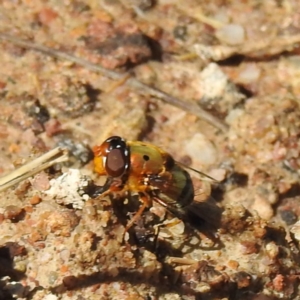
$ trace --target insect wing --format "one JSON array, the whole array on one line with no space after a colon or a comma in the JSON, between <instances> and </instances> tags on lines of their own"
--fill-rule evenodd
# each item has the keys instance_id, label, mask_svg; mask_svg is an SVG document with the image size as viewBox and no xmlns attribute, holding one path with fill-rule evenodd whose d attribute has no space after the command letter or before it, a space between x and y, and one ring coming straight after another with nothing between
<instances>
[{"instance_id":1,"label":"insect wing","mask_svg":"<svg viewBox=\"0 0 300 300\"><path fill-rule=\"evenodd\" d=\"M204 220L205 224L212 225L216 228L218 228L220 223L221 217L223 210L218 206L216 201L211 195L212 184L220 183L219 181L204 173L198 170L191 168L180 163L177 164L188 171L191 176L194 189L194 198L190 205L186 206L185 213L186 217L197 227L201 222L202 227L204 223L199 221L199 219Z\"/></svg>"},{"instance_id":2,"label":"insect wing","mask_svg":"<svg viewBox=\"0 0 300 300\"><path fill-rule=\"evenodd\" d=\"M180 210L191 203L194 197L194 189L192 181L190 176L188 172L176 165L170 170L158 175L154 174L148 177L149 183L160 200L159 202L170 210L174 209L176 210Z\"/></svg>"},{"instance_id":3,"label":"insect wing","mask_svg":"<svg viewBox=\"0 0 300 300\"><path fill-rule=\"evenodd\" d=\"M157 202L168 209L174 215L182 219L187 219L195 225L202 225L203 221L216 227L217 227L220 221L222 210L211 196L211 181L217 181L205 174L196 170L186 167L182 168L181 165L176 164L171 171L160 175L153 175L149 177L149 184L157 189L154 199ZM191 178L190 173L195 173L206 179L206 181L200 180L196 178ZM188 172L184 169L191 170L194 172Z\"/></svg>"},{"instance_id":4,"label":"insect wing","mask_svg":"<svg viewBox=\"0 0 300 300\"><path fill-rule=\"evenodd\" d=\"M194 177L204 181L206 181L214 183L219 183L219 181L205 173L195 169L187 166L181 163L176 161L176 164L182 168L188 171L192 177Z\"/></svg>"},{"instance_id":5,"label":"insect wing","mask_svg":"<svg viewBox=\"0 0 300 300\"><path fill-rule=\"evenodd\" d=\"M196 227L200 225L202 228L204 223L205 224L209 225L210 228L212 224L213 228L219 228L220 223L223 210L223 209L218 206L214 198L210 196L208 196L205 201L198 202L196 201L192 202L186 209L186 215L190 222L190 223Z\"/></svg>"}]
</instances>

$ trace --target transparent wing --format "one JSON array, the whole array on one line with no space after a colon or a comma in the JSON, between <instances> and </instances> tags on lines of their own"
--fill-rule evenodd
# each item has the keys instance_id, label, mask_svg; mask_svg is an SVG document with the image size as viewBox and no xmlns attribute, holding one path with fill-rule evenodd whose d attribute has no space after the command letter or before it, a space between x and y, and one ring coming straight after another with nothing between
<instances>
[{"instance_id":1,"label":"transparent wing","mask_svg":"<svg viewBox=\"0 0 300 300\"><path fill-rule=\"evenodd\" d=\"M181 168L185 169L190 173L192 177L195 177L204 181L208 181L214 183L219 183L219 181L205 173L195 169L187 166L181 163L176 161L176 165L177 163Z\"/></svg>"},{"instance_id":2,"label":"transparent wing","mask_svg":"<svg viewBox=\"0 0 300 300\"><path fill-rule=\"evenodd\" d=\"M196 227L203 227L203 225L211 225L215 228L219 228L221 220L223 209L218 206L216 201L210 196L206 199L206 200L201 202L193 201L190 205L186 207L186 214L187 218L192 225Z\"/></svg>"},{"instance_id":3,"label":"transparent wing","mask_svg":"<svg viewBox=\"0 0 300 300\"><path fill-rule=\"evenodd\" d=\"M190 173L184 169L190 170L190 168L182 168L181 165L174 168L169 172L166 172L162 175L155 175L151 177L150 182L151 186L157 188L156 195L157 196L152 199L168 209L175 216L188 221L197 227L207 222L215 227L219 226L222 210L211 196L211 181L216 182L217 181L203 173L192 169L192 170L206 179L206 181L202 179L191 178Z\"/></svg>"},{"instance_id":4,"label":"transparent wing","mask_svg":"<svg viewBox=\"0 0 300 300\"><path fill-rule=\"evenodd\" d=\"M167 171L162 174L153 174L148 177L150 186L154 189L155 195L157 195L165 205L168 208L172 207L177 208L185 207L193 201L194 195L194 187L190 175L183 169L177 166L175 166L171 171Z\"/></svg>"}]
</instances>

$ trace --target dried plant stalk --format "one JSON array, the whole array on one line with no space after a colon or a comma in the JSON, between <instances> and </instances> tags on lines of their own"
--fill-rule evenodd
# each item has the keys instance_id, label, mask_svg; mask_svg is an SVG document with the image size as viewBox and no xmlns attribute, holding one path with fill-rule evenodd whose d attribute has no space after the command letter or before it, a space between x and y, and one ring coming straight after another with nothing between
<instances>
[{"instance_id":1,"label":"dried plant stalk","mask_svg":"<svg viewBox=\"0 0 300 300\"><path fill-rule=\"evenodd\" d=\"M55 49L49 48L45 46L36 44L32 42L23 40L0 32L0 39L13 43L19 46L41 52L47 55L58 58L64 60L68 60L84 67L90 70L100 73L105 76L111 79L121 81L125 78L124 83L125 84L133 88L141 90L141 92L149 94L167 103L177 107L202 119L206 121L215 127L225 132L228 130L228 125L219 119L203 109L198 105L181 100L166 93L158 89L149 86L143 83L129 75L129 73L121 74L107 69L83 59L74 56Z\"/></svg>"},{"instance_id":2,"label":"dried plant stalk","mask_svg":"<svg viewBox=\"0 0 300 300\"><path fill-rule=\"evenodd\" d=\"M18 183L43 170L48 168L53 165L57 163L65 162L69 159L67 150L59 147L57 147L28 163L0 178L0 192Z\"/></svg>"}]
</instances>

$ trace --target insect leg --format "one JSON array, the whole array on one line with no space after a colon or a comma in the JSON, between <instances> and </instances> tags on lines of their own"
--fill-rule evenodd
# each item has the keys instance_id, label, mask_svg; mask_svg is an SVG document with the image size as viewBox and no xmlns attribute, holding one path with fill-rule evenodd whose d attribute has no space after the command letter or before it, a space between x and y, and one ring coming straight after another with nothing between
<instances>
[{"instance_id":1,"label":"insect leg","mask_svg":"<svg viewBox=\"0 0 300 300\"><path fill-rule=\"evenodd\" d=\"M145 208L149 207L150 203L149 199L144 195L140 195L140 199L143 203L142 204L137 212L128 223L125 229L124 235L128 230L132 227L132 226L140 217L145 209Z\"/></svg>"},{"instance_id":2,"label":"insect leg","mask_svg":"<svg viewBox=\"0 0 300 300\"><path fill-rule=\"evenodd\" d=\"M111 182L112 182L110 178L108 178L103 186L99 186L94 184L88 187L89 190L87 191L91 198L96 198L101 195L101 196L105 196L110 193Z\"/></svg>"}]
</instances>

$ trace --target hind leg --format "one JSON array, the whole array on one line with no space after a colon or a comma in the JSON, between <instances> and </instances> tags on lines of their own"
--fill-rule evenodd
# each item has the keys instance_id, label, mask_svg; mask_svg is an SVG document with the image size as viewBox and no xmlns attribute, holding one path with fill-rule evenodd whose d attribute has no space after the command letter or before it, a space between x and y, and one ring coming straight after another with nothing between
<instances>
[{"instance_id":1,"label":"hind leg","mask_svg":"<svg viewBox=\"0 0 300 300\"><path fill-rule=\"evenodd\" d=\"M140 195L140 200L142 203L137 212L131 219L128 223L125 229L125 230L124 234L130 229L135 222L139 219L146 208L151 206L151 200L145 195Z\"/></svg>"}]
</instances>

